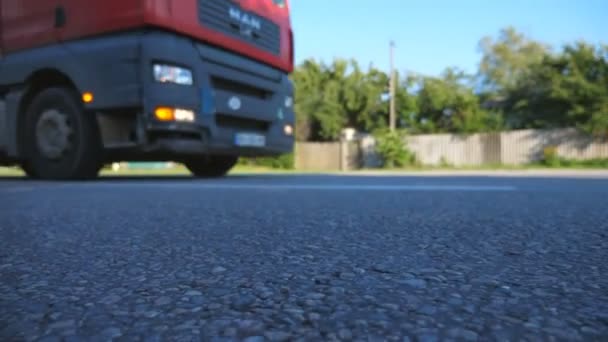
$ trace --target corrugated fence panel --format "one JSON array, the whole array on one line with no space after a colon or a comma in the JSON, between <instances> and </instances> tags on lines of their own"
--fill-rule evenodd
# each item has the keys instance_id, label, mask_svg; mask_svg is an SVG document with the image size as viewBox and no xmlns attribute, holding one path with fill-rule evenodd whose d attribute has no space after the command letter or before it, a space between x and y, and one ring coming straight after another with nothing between
<instances>
[{"instance_id":1,"label":"corrugated fence panel","mask_svg":"<svg viewBox=\"0 0 608 342\"><path fill-rule=\"evenodd\" d=\"M501 159L503 164L510 165L520 165L540 160L542 158L542 154L545 138L541 132L537 130L521 130L519 131L505 132L501 133Z\"/></svg>"},{"instance_id":2,"label":"corrugated fence panel","mask_svg":"<svg viewBox=\"0 0 608 342\"><path fill-rule=\"evenodd\" d=\"M490 164L521 165L539 161L543 158L543 152L546 147L555 146L559 156L569 159L585 159L608 158L608 141L594 139L574 129L557 129L553 130L522 130L497 133L489 133L466 135L440 134L408 136L405 142L410 150L415 153L419 162L425 165L439 165L443 163L456 166L478 166ZM301 169L318 170L338 170L341 166L341 157L347 164L349 169L360 167L378 167L380 160L374 150L375 142L372 136L361 136L359 142L359 149L351 147L345 149L347 156L341 156L340 143L298 143L296 147L296 166Z\"/></svg>"},{"instance_id":3,"label":"corrugated fence panel","mask_svg":"<svg viewBox=\"0 0 608 342\"><path fill-rule=\"evenodd\" d=\"M608 158L608 141L593 139L589 136L581 133L575 129L557 129L553 130L524 130L501 133L502 146L501 151L503 163L518 165L540 161L543 157L543 152L546 147L556 147L558 155L563 158L584 160L585 159Z\"/></svg>"},{"instance_id":4,"label":"corrugated fence panel","mask_svg":"<svg viewBox=\"0 0 608 342\"><path fill-rule=\"evenodd\" d=\"M488 133L468 135L455 135L443 134L410 136L407 140L408 146L416 155L419 161L425 165L438 165L443 161L448 164L456 166L478 166L486 164L493 164L520 165L540 161L543 157L543 152L546 147L555 146L559 156L569 159L583 159L608 158L608 141L594 139L574 129L556 129L554 130L522 130L498 133Z\"/></svg>"},{"instance_id":5,"label":"corrugated fence panel","mask_svg":"<svg viewBox=\"0 0 608 342\"><path fill-rule=\"evenodd\" d=\"M478 165L495 162L496 156L496 147L498 139L488 134L459 135L443 134L437 134L435 135L423 135L411 136L407 138L407 144L411 151L415 153L419 161L425 165L439 165L443 163L457 166L474 165Z\"/></svg>"},{"instance_id":6,"label":"corrugated fence panel","mask_svg":"<svg viewBox=\"0 0 608 342\"><path fill-rule=\"evenodd\" d=\"M608 142L591 139L591 137L582 135L573 129L566 129L552 132L550 144L557 146L558 155L567 159L577 159L582 160L587 159L608 158Z\"/></svg>"},{"instance_id":7,"label":"corrugated fence panel","mask_svg":"<svg viewBox=\"0 0 608 342\"><path fill-rule=\"evenodd\" d=\"M308 170L340 170L340 143L337 142L333 143L297 143L295 149L295 165L297 169Z\"/></svg>"}]
</instances>

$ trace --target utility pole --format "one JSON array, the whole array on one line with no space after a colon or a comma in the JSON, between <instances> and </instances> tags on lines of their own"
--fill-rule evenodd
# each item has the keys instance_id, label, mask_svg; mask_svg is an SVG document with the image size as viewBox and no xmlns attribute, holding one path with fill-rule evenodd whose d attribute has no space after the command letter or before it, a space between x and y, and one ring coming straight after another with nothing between
<instances>
[{"instance_id":1,"label":"utility pole","mask_svg":"<svg viewBox=\"0 0 608 342\"><path fill-rule=\"evenodd\" d=\"M392 40L390 43L390 128L391 132L395 130L396 126L395 121L396 121L395 108L395 88L396 84L394 68L394 49L395 45Z\"/></svg>"}]
</instances>

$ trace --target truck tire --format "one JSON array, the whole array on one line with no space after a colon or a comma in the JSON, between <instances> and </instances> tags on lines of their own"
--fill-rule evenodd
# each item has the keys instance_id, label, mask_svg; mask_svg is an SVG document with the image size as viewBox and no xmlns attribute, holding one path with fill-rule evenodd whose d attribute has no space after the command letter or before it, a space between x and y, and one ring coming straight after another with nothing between
<instances>
[{"instance_id":1,"label":"truck tire","mask_svg":"<svg viewBox=\"0 0 608 342\"><path fill-rule=\"evenodd\" d=\"M33 178L53 180L79 180L96 178L102 165L102 146L95 116L84 112L83 107L75 91L68 88L58 87L46 89L37 94L26 109L23 139L24 165L22 166L27 175Z\"/></svg>"},{"instance_id":2,"label":"truck tire","mask_svg":"<svg viewBox=\"0 0 608 342\"><path fill-rule=\"evenodd\" d=\"M236 164L239 158L235 156L208 156L210 157L193 160L189 160L184 163L186 167L195 177L202 178L215 178L225 176Z\"/></svg>"}]
</instances>

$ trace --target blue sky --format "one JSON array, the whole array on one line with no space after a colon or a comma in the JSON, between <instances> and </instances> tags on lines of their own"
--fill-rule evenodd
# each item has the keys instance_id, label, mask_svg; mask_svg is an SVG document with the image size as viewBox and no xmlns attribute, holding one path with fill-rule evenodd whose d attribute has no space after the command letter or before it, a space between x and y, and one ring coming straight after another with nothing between
<instances>
[{"instance_id":1,"label":"blue sky","mask_svg":"<svg viewBox=\"0 0 608 342\"><path fill-rule=\"evenodd\" d=\"M429 75L438 75L445 67L454 66L474 73L481 56L477 49L479 40L486 35L497 36L500 29L510 25L534 39L542 41L558 48L566 43L581 39L594 43L608 43L608 0L423 0L291 0L290 5L296 43L296 64L310 57L330 62L334 57L355 58L365 67L371 63L386 71L389 65L388 45L391 38L396 44L396 66L401 72L412 71Z\"/></svg>"}]
</instances>

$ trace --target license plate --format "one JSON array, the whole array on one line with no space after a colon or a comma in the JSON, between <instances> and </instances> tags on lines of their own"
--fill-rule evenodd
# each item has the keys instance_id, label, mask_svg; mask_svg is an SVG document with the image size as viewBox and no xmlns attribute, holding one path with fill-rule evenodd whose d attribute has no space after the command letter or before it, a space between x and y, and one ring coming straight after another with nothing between
<instances>
[{"instance_id":1,"label":"license plate","mask_svg":"<svg viewBox=\"0 0 608 342\"><path fill-rule=\"evenodd\" d=\"M235 136L235 145L239 146L252 147L262 147L266 145L266 140L264 135L255 134L249 133L237 133Z\"/></svg>"}]
</instances>

